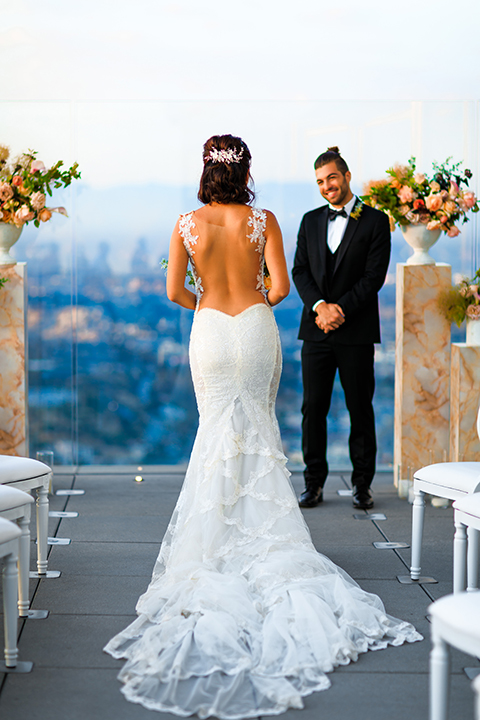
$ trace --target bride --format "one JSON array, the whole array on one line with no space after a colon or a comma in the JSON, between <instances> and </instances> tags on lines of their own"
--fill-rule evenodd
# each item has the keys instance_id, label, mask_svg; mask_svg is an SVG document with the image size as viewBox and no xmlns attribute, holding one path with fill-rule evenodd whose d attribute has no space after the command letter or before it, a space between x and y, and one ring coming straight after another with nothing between
<instances>
[{"instance_id":1,"label":"bride","mask_svg":"<svg viewBox=\"0 0 480 720\"><path fill-rule=\"evenodd\" d=\"M326 673L357 658L359 653L422 639L413 626L387 615L379 597L363 591L344 571L316 551L290 483L274 409L281 370L281 349L272 307L288 295L289 283L280 229L273 213L250 207L255 195L249 188L251 154L241 138L225 135L211 137L203 147L204 167L198 196L204 206L180 217L171 237L167 283L168 299L195 311L190 342L190 362L200 418L198 431L181 493L160 550L150 585L137 604L137 619L108 643L105 650L115 657L128 659L119 675L126 698L147 708L182 715L235 719L282 713L290 707L303 708L302 696L330 687ZM193 269L196 294L184 288L188 261ZM271 288L265 290L264 260L270 274Z\"/></svg>"}]
</instances>

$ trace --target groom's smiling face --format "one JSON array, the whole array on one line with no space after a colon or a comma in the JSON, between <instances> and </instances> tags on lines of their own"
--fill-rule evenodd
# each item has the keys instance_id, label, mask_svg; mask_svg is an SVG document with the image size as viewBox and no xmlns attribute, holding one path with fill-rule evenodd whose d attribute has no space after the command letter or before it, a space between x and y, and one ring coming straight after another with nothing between
<instances>
[{"instance_id":1,"label":"groom's smiling face","mask_svg":"<svg viewBox=\"0 0 480 720\"><path fill-rule=\"evenodd\" d=\"M322 196L334 207L342 207L351 199L352 195L350 188L351 173L347 171L344 176L338 169L335 160L315 170L318 186Z\"/></svg>"}]
</instances>

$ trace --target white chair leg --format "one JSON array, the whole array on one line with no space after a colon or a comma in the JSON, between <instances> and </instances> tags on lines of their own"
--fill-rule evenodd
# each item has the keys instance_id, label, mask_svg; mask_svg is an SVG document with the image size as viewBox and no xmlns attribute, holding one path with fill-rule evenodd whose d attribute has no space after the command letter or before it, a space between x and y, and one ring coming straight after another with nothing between
<instances>
[{"instance_id":1,"label":"white chair leg","mask_svg":"<svg viewBox=\"0 0 480 720\"><path fill-rule=\"evenodd\" d=\"M473 689L475 693L475 709L474 707L475 714L474 716L475 720L480 720L480 674L474 680L472 684Z\"/></svg>"},{"instance_id":2,"label":"white chair leg","mask_svg":"<svg viewBox=\"0 0 480 720\"><path fill-rule=\"evenodd\" d=\"M445 642L432 628L432 641L433 645L430 654L430 709L429 720L447 720L448 712L449 688L449 654L447 646Z\"/></svg>"},{"instance_id":3,"label":"white chair leg","mask_svg":"<svg viewBox=\"0 0 480 720\"><path fill-rule=\"evenodd\" d=\"M40 575L46 575L48 562L47 558L48 546L48 513L49 509L48 492L47 488L41 486L37 491L37 499L36 503L37 507L37 570Z\"/></svg>"},{"instance_id":4,"label":"white chair leg","mask_svg":"<svg viewBox=\"0 0 480 720\"><path fill-rule=\"evenodd\" d=\"M468 581L467 590L469 592L478 590L478 579L479 557L479 546L480 534L478 530L470 526L467 531L468 535L467 571L467 579Z\"/></svg>"},{"instance_id":5,"label":"white chair leg","mask_svg":"<svg viewBox=\"0 0 480 720\"><path fill-rule=\"evenodd\" d=\"M19 578L18 609L20 617L27 617L29 608L29 578L30 556L30 508L25 516L19 519L18 524L23 534L19 537L19 560L18 564Z\"/></svg>"},{"instance_id":6,"label":"white chair leg","mask_svg":"<svg viewBox=\"0 0 480 720\"><path fill-rule=\"evenodd\" d=\"M455 531L453 549L453 592L458 593L464 591L466 586L466 569L467 547L467 538L465 526L455 517Z\"/></svg>"},{"instance_id":7,"label":"white chair leg","mask_svg":"<svg viewBox=\"0 0 480 720\"><path fill-rule=\"evenodd\" d=\"M410 575L412 580L418 580L420 576L421 566L421 550L423 531L425 503L424 494L421 490L414 489L414 501L412 511L412 541L411 560Z\"/></svg>"},{"instance_id":8,"label":"white chair leg","mask_svg":"<svg viewBox=\"0 0 480 720\"><path fill-rule=\"evenodd\" d=\"M5 557L5 566L3 572L3 593L4 597L3 601L4 607L5 663L7 667L16 667L18 655L17 640L17 594L18 583L17 556L13 553Z\"/></svg>"}]
</instances>

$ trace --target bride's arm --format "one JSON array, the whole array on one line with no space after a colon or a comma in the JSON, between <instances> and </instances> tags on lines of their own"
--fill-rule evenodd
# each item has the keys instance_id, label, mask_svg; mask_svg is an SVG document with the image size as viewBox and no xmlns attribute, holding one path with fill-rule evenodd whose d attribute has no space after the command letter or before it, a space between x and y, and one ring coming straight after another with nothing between
<instances>
[{"instance_id":1,"label":"bride's arm","mask_svg":"<svg viewBox=\"0 0 480 720\"><path fill-rule=\"evenodd\" d=\"M290 283L283 246L282 234L275 215L267 210L267 222L265 234L266 240L264 251L265 260L271 279L271 288L268 292L268 301L272 306L281 302L289 293L290 287Z\"/></svg>"},{"instance_id":2,"label":"bride's arm","mask_svg":"<svg viewBox=\"0 0 480 720\"><path fill-rule=\"evenodd\" d=\"M169 300L189 309L195 309L196 303L196 295L184 287L188 262L188 256L179 231L178 221L171 236L169 252L168 266L166 287Z\"/></svg>"}]
</instances>

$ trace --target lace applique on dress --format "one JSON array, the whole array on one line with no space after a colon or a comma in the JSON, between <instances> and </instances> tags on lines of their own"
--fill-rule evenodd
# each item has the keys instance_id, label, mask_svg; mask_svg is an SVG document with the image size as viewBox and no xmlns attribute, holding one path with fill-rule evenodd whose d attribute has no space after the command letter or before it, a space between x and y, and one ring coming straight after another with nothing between
<instances>
[{"instance_id":1,"label":"lace applique on dress","mask_svg":"<svg viewBox=\"0 0 480 720\"><path fill-rule=\"evenodd\" d=\"M196 229L193 219L193 211L179 216L179 232L183 239L183 243L188 255L192 269L193 279L194 277L197 300L197 307L204 291L201 279L198 275L195 265L193 257L195 253L192 246L197 245L198 235L193 234L194 229Z\"/></svg>"},{"instance_id":2,"label":"lace applique on dress","mask_svg":"<svg viewBox=\"0 0 480 720\"><path fill-rule=\"evenodd\" d=\"M265 210L253 208L252 211L252 216L248 219L248 224L252 229L252 233L247 236L251 243L256 243L256 250L260 255L260 263L259 272L257 276L257 282L256 289L261 292L265 299L267 299L267 290L264 283L264 248L266 240L265 235L267 217Z\"/></svg>"}]
</instances>

